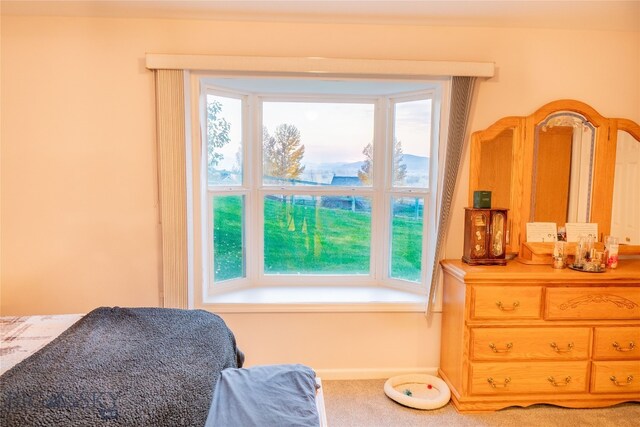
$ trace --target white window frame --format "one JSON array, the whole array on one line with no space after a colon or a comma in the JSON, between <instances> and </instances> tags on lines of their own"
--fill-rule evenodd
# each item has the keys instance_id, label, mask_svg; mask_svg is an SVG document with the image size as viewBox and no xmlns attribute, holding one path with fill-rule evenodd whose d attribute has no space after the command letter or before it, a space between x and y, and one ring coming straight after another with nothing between
<instances>
[{"instance_id":1,"label":"white window frame","mask_svg":"<svg viewBox=\"0 0 640 427\"><path fill-rule=\"evenodd\" d=\"M206 292L213 287L213 259L214 255L213 240L213 226L214 216L208 212L208 207L212 205L214 196L226 196L239 195L244 196L244 217L248 219L252 215L251 210L255 200L255 196L251 190L252 170L244 165L251 160L252 153L248 146L253 137L249 118L251 105L249 101L252 95L248 93L220 88L213 85L204 85L200 88L198 121L201 136L197 142L200 150L199 162L201 166L200 184L203 188L201 195L203 200L201 216L207 221L204 230L203 255L200 256L207 261L203 264L203 283ZM208 181L208 176L206 132L206 98L208 94L241 100L242 118L242 153L243 157L242 184L230 186L209 186ZM251 285L253 277L253 270L245 263L245 278L219 282L215 286L217 292L223 292L241 287L247 287ZM247 260L255 258L253 245L247 244L247 237L254 233L252 221L246 221L243 230L243 240L244 258Z\"/></svg>"},{"instance_id":2,"label":"white window frame","mask_svg":"<svg viewBox=\"0 0 640 427\"><path fill-rule=\"evenodd\" d=\"M395 122L394 108L396 104L413 101L427 99L426 95L429 94L432 103L431 120L432 125L428 184L427 188L415 187L394 187L392 177L385 176L385 203L386 211L384 236L388 236L383 245L384 253L389 255L390 261L391 241L391 214L389 210L392 198L415 197L424 197L423 218L422 253L422 260L421 283L424 287L426 292L431 274L428 261L434 259L435 239L436 195L438 188L437 175L438 153L440 129L440 105L443 91L439 88L431 91L421 91L408 94L402 94L389 97L388 114L388 120ZM410 292L414 291L415 284L404 280L393 278L390 273L390 262L385 262L383 280L390 286ZM389 174L393 174L394 128L393 123L387 127L388 131L384 165Z\"/></svg>"},{"instance_id":3,"label":"white window frame","mask_svg":"<svg viewBox=\"0 0 640 427\"><path fill-rule=\"evenodd\" d=\"M194 213L189 219L195 249L200 248L200 262L191 263L194 269L201 271L202 284L195 300L204 303L211 296L247 288L266 288L286 285L299 287L320 286L383 287L424 295L428 290L435 240L435 211L439 153L442 107L447 104L444 95L448 90L448 81L433 80L437 89L383 97L357 96L340 98L309 94L302 96L243 93L201 84L205 77L199 73L191 73L190 86L185 93L190 94L192 108L199 112L190 116L192 127L199 130L200 135L194 134L186 140L191 143L192 163L196 177L191 184L195 194L200 194L199 203L195 202L189 211ZM262 144L259 140L262 133L261 101L304 100L311 102L375 102L374 121L383 120L388 124L384 127L376 125L374 135L374 153L385 149L384 163L377 155L374 165L374 184L370 187L333 187L329 190L303 186L275 187L262 185ZM355 193L372 198L371 251L371 266L369 275L355 276L273 275L264 274L263 243L263 202L265 194L341 194L350 195ZM215 195L245 195L245 218L254 218L245 221L245 278L213 283L210 273L213 259L213 216L207 212L213 197L207 184L206 148L206 127L206 92L207 88L215 90L215 95L243 98L243 186L216 187ZM403 102L425 98L424 94L430 94L432 102L432 135L428 189L405 187L391 188L393 143L385 143L383 139L393 138L393 106L395 102ZM391 222L390 197L424 197L421 284L391 278L389 270L390 262ZM379 261L377 248L382 248L386 262ZM253 122L248 119L249 114L259 118ZM197 274L193 284L198 288ZM207 223L203 234L204 218ZM304 276L304 285L299 279ZM258 147L251 149L252 143Z\"/></svg>"},{"instance_id":4,"label":"white window frame","mask_svg":"<svg viewBox=\"0 0 640 427\"><path fill-rule=\"evenodd\" d=\"M277 275L264 273L264 219L262 214L264 207L264 197L269 194L304 195L352 195L356 194L363 197L371 197L372 205L376 203L374 187L355 187L335 186L325 189L319 186L265 186L262 182L262 146L261 141L255 140L251 142L258 146L255 152L258 153L252 167L257 172L255 178L254 185L257 190L257 239L260 243L257 253L257 259L259 263L257 271L258 282L255 286L277 286L286 285L299 286L301 277L303 277L306 285L313 286L347 285L352 286L370 286L377 285L374 270L376 254L372 247L370 254L370 270L368 275L313 275L309 274L295 275ZM262 103L267 102L362 103L374 105L374 127L378 108L376 97L358 97L340 98L333 96L324 96L320 94L307 94L298 96L269 94L265 95L259 94L256 98L257 117L256 128L262 128ZM371 232L373 240L375 217L374 210L372 206L371 221ZM376 140L374 131L374 141Z\"/></svg>"}]
</instances>

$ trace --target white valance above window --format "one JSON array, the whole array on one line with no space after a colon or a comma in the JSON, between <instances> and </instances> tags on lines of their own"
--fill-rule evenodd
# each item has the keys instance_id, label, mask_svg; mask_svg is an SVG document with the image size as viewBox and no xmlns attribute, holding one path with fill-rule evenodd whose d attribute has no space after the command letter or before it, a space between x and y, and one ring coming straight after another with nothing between
<instances>
[{"instance_id":1,"label":"white valance above window","mask_svg":"<svg viewBox=\"0 0 640 427\"><path fill-rule=\"evenodd\" d=\"M186 55L158 54L147 53L146 58L146 68L153 70L164 69L242 73L254 73L265 74L274 73L347 75L370 76L385 76L398 78L407 77L415 77L462 76L491 78L495 73L495 63L487 62L423 61L419 60L342 59L336 58L312 57L270 57L248 56Z\"/></svg>"}]
</instances>

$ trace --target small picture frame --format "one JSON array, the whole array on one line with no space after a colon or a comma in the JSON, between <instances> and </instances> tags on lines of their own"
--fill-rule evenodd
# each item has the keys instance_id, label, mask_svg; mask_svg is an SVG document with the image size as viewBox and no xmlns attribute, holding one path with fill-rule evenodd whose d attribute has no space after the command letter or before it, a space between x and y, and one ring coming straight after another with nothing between
<instances>
[{"instance_id":1,"label":"small picture frame","mask_svg":"<svg viewBox=\"0 0 640 427\"><path fill-rule=\"evenodd\" d=\"M565 227L566 229L566 242L578 242L580 236L587 237L591 236L594 241L598 241L598 223L566 223Z\"/></svg>"},{"instance_id":2,"label":"small picture frame","mask_svg":"<svg viewBox=\"0 0 640 427\"><path fill-rule=\"evenodd\" d=\"M526 224L526 242L557 242L557 227L556 223L550 222L532 222Z\"/></svg>"}]
</instances>

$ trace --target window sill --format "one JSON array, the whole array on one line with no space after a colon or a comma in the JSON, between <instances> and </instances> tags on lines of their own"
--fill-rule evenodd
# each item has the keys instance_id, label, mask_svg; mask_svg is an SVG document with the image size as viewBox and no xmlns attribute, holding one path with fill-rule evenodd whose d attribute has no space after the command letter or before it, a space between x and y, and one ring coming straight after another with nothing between
<instances>
[{"instance_id":1,"label":"window sill","mask_svg":"<svg viewBox=\"0 0 640 427\"><path fill-rule=\"evenodd\" d=\"M211 296L205 299L202 308L221 313L287 312L424 312L426 305L427 296L389 288L373 287L294 287L282 286L244 289Z\"/></svg>"}]
</instances>

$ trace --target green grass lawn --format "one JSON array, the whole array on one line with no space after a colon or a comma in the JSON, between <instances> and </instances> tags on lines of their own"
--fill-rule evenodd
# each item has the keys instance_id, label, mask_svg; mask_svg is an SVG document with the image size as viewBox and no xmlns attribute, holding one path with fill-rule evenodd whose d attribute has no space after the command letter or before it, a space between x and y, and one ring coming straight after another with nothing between
<instances>
[{"instance_id":1,"label":"green grass lawn","mask_svg":"<svg viewBox=\"0 0 640 427\"><path fill-rule=\"evenodd\" d=\"M368 200L353 211L349 208L321 207L310 199L298 199L293 204L290 199L277 200L266 198L264 205L265 226L264 264L266 274L368 274L370 266L371 217ZM214 269L216 282L244 276L242 222L242 196L215 196L214 201ZM417 218L397 212L393 220L391 273L392 277L415 281L420 281L422 225L422 214Z\"/></svg>"},{"instance_id":2,"label":"green grass lawn","mask_svg":"<svg viewBox=\"0 0 640 427\"><path fill-rule=\"evenodd\" d=\"M242 277L244 276L243 249L243 241L242 224L244 220L243 215L243 211L244 196L215 196L213 201L214 207L214 280L217 282Z\"/></svg>"}]
</instances>

